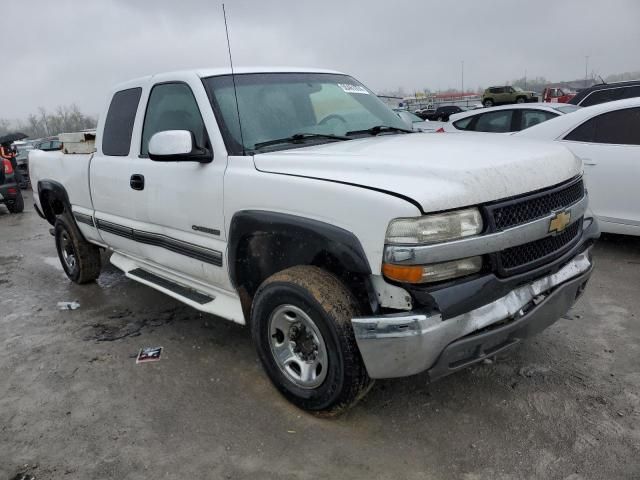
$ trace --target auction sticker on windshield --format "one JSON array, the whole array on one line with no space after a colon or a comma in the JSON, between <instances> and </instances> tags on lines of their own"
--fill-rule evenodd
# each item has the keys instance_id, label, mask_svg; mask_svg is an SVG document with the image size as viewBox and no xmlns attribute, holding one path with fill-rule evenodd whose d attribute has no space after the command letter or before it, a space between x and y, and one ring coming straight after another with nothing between
<instances>
[{"instance_id":1,"label":"auction sticker on windshield","mask_svg":"<svg viewBox=\"0 0 640 480\"><path fill-rule=\"evenodd\" d=\"M364 94L368 95L370 93L363 87L358 85L350 84L344 84L341 83L337 84L344 92L349 93L353 93Z\"/></svg>"}]
</instances>

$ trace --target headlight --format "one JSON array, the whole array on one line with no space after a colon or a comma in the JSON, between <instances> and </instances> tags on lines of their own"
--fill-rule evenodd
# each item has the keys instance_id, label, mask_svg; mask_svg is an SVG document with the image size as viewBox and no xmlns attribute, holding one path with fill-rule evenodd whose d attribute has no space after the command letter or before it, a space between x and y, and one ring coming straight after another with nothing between
<instances>
[{"instance_id":1,"label":"headlight","mask_svg":"<svg viewBox=\"0 0 640 480\"><path fill-rule=\"evenodd\" d=\"M468 275L476 273L482 269L482 256L476 256L463 259L440 263L427 265L405 265L383 264L382 271L385 277L398 282L415 284L436 282Z\"/></svg>"},{"instance_id":2,"label":"headlight","mask_svg":"<svg viewBox=\"0 0 640 480\"><path fill-rule=\"evenodd\" d=\"M444 213L412 218L400 218L392 220L387 229L385 243L390 244L429 244L443 242L479 234L482 230L483 224L481 215L477 208L472 208Z\"/></svg>"}]
</instances>

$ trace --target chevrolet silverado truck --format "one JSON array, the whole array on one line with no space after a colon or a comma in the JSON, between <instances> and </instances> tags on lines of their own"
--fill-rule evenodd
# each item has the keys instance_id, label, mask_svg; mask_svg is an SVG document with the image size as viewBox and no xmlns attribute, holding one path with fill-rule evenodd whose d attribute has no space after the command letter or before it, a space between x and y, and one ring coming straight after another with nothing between
<instances>
[{"instance_id":1,"label":"chevrolet silverado truck","mask_svg":"<svg viewBox=\"0 0 640 480\"><path fill-rule=\"evenodd\" d=\"M187 71L149 76L117 86L109 97L99 122L94 153L32 152L31 174L36 210L54 227L56 248L67 277L81 285L100 276L102 248L111 251L110 261L131 279L168 294L194 308L248 326L261 364L277 389L299 408L332 415L357 402L377 379L409 376L421 372L431 381L495 355L547 327L567 312L582 292L593 270L590 249L598 234L597 223L588 210L580 160L560 145L509 138L433 135L411 132L397 115L356 79L336 71L250 68Z\"/></svg>"}]
</instances>

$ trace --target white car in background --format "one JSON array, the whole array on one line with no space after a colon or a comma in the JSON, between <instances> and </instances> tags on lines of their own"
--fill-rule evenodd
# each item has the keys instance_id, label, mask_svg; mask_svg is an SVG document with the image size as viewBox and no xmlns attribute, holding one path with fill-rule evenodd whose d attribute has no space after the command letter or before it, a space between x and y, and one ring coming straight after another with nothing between
<instances>
[{"instance_id":1,"label":"white car in background","mask_svg":"<svg viewBox=\"0 0 640 480\"><path fill-rule=\"evenodd\" d=\"M523 130L561 115L578 110L580 107L570 104L556 103L552 104L546 103L523 103L521 104L512 104L467 111L451 115L450 120L441 127L444 132L476 132L509 134Z\"/></svg>"},{"instance_id":2,"label":"white car in background","mask_svg":"<svg viewBox=\"0 0 640 480\"><path fill-rule=\"evenodd\" d=\"M590 197L590 207L599 219L601 231L605 232L634 235L640 235L640 190L637 183L640 178L640 97L636 97L582 108L578 111L561 117L516 134L516 136L544 140L555 140L566 146L578 157L582 159L584 165L586 183Z\"/></svg>"},{"instance_id":3,"label":"white car in background","mask_svg":"<svg viewBox=\"0 0 640 480\"><path fill-rule=\"evenodd\" d=\"M434 132L443 126L445 122L441 122L424 120L415 114L405 110L398 109L394 109L395 113L411 128L415 131L426 132Z\"/></svg>"}]
</instances>

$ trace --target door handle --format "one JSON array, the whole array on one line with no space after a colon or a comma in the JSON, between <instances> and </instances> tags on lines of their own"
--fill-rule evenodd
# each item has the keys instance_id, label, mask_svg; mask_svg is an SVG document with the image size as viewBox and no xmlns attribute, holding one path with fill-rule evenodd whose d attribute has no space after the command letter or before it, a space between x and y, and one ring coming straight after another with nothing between
<instances>
[{"instance_id":1,"label":"door handle","mask_svg":"<svg viewBox=\"0 0 640 480\"><path fill-rule=\"evenodd\" d=\"M135 190L143 190L145 185L145 180L143 175L139 174L133 174L130 178L130 187Z\"/></svg>"}]
</instances>

